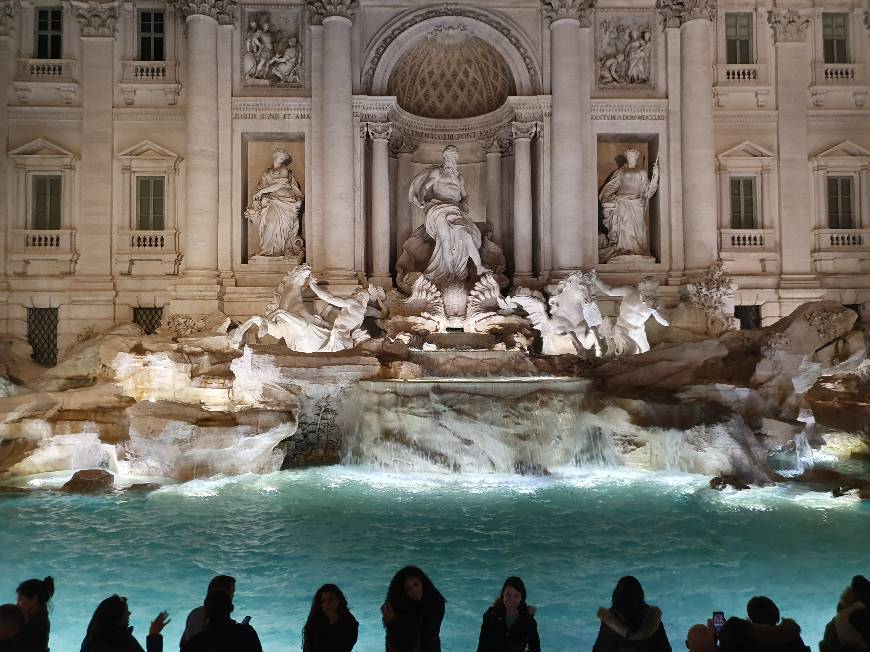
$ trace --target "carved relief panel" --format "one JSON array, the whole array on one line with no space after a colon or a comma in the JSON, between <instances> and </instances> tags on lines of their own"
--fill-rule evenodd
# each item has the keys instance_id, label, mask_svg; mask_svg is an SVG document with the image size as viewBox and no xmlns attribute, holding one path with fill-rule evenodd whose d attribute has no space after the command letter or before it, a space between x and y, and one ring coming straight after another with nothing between
<instances>
[{"instance_id":1,"label":"carved relief panel","mask_svg":"<svg viewBox=\"0 0 870 652\"><path fill-rule=\"evenodd\" d=\"M242 85L246 87L301 87L304 83L304 71L302 33L302 16L300 8L276 7L248 7L243 11L240 60Z\"/></svg>"},{"instance_id":2,"label":"carved relief panel","mask_svg":"<svg viewBox=\"0 0 870 652\"><path fill-rule=\"evenodd\" d=\"M596 12L595 34L596 81L598 89L651 89L655 87L655 72L656 68L655 49L655 16L652 11L623 9L601 9Z\"/></svg>"}]
</instances>

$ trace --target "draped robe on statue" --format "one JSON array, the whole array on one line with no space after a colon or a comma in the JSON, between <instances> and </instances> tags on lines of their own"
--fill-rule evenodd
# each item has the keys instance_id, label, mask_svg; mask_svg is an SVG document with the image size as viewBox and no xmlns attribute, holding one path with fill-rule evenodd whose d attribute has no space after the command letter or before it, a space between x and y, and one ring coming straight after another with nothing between
<instances>
[{"instance_id":1,"label":"draped robe on statue","mask_svg":"<svg viewBox=\"0 0 870 652\"><path fill-rule=\"evenodd\" d=\"M604 186L599 195L603 208L604 224L608 232L608 243L613 249L612 255L633 255L650 256L649 231L647 220L647 210L650 197L656 192L658 183L656 178L651 184L645 169L633 168L624 165L618 169Z\"/></svg>"}]
</instances>

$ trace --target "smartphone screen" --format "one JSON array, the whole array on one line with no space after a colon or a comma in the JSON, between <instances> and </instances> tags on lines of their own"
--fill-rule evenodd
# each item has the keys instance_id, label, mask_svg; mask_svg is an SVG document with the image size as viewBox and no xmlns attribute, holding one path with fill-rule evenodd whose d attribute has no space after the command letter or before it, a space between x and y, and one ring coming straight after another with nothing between
<instances>
[{"instance_id":1,"label":"smartphone screen","mask_svg":"<svg viewBox=\"0 0 870 652\"><path fill-rule=\"evenodd\" d=\"M725 623L725 619L724 612L719 611L715 611L713 614L712 623L714 631L718 635Z\"/></svg>"}]
</instances>

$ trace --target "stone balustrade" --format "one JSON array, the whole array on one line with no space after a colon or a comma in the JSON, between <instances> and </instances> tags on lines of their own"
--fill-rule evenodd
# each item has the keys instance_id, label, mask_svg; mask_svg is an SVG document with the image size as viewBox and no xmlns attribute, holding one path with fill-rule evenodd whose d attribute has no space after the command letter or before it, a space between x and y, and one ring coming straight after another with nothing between
<instances>
[{"instance_id":1,"label":"stone balustrade","mask_svg":"<svg viewBox=\"0 0 870 652\"><path fill-rule=\"evenodd\" d=\"M133 230L126 232L118 233L118 252L141 253L151 252L160 253L173 253L177 251L176 241L178 233L174 230Z\"/></svg>"},{"instance_id":2,"label":"stone balustrade","mask_svg":"<svg viewBox=\"0 0 870 652\"><path fill-rule=\"evenodd\" d=\"M839 64L817 63L814 67L814 85L818 86L835 85L860 85L865 83L865 77L864 64Z\"/></svg>"},{"instance_id":3,"label":"stone balustrade","mask_svg":"<svg viewBox=\"0 0 870 652\"><path fill-rule=\"evenodd\" d=\"M68 81L74 79L76 63L74 59L17 59L17 80L22 81Z\"/></svg>"},{"instance_id":4,"label":"stone balustrade","mask_svg":"<svg viewBox=\"0 0 870 652\"><path fill-rule=\"evenodd\" d=\"M176 64L174 61L151 62L149 61L122 61L122 82L127 83L177 83Z\"/></svg>"},{"instance_id":5,"label":"stone balustrade","mask_svg":"<svg viewBox=\"0 0 870 652\"><path fill-rule=\"evenodd\" d=\"M775 231L768 229L720 229L720 251L770 251L774 249L776 244Z\"/></svg>"},{"instance_id":6,"label":"stone balustrade","mask_svg":"<svg viewBox=\"0 0 870 652\"><path fill-rule=\"evenodd\" d=\"M767 65L755 63L756 64L718 64L716 67L716 85L740 85L755 86L768 84Z\"/></svg>"},{"instance_id":7,"label":"stone balustrade","mask_svg":"<svg viewBox=\"0 0 870 652\"><path fill-rule=\"evenodd\" d=\"M38 253L43 252L52 253L73 252L75 230L39 230L28 229L24 230L13 230L12 244L12 253Z\"/></svg>"},{"instance_id":8,"label":"stone balustrade","mask_svg":"<svg viewBox=\"0 0 870 652\"><path fill-rule=\"evenodd\" d=\"M815 232L815 251L867 250L870 245L870 229L817 229Z\"/></svg>"}]
</instances>

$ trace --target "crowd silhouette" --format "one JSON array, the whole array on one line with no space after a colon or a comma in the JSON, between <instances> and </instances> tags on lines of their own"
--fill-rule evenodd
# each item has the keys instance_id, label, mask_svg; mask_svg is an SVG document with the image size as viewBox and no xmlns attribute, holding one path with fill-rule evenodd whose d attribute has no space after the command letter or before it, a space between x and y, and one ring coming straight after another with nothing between
<instances>
[{"instance_id":1,"label":"crowd silhouette","mask_svg":"<svg viewBox=\"0 0 870 652\"><path fill-rule=\"evenodd\" d=\"M448 602L421 568L405 566L392 577L381 610L386 652L441 652L440 631ZM793 620L781 617L777 605L767 596L755 596L748 602L746 617L714 618L689 628L684 646L691 652L810 652L801 635L801 627ZM592 652L672 652L660 609L647 603L642 585L634 576L621 577L613 591L610 607L598 609L599 630ZM179 646L180 652L263 652L259 637L247 618L237 623L232 617L236 579L221 574L210 581L203 604L190 611ZM535 608L527 603L526 586L518 576L507 577L497 598L483 615L476 652L541 652ZM49 652L50 626L48 607L55 590L53 577L24 580L17 588L17 604L0 604L0 652ZM171 620L166 612L158 613L149 627L144 650L129 625L130 611L127 598L114 594L101 601L90 618L79 652L164 652L163 630ZM352 652L357 642L359 626L340 587L326 583L315 592L302 634L302 652ZM870 580L857 574L843 592L819 645L819 652L870 652Z\"/></svg>"}]
</instances>

